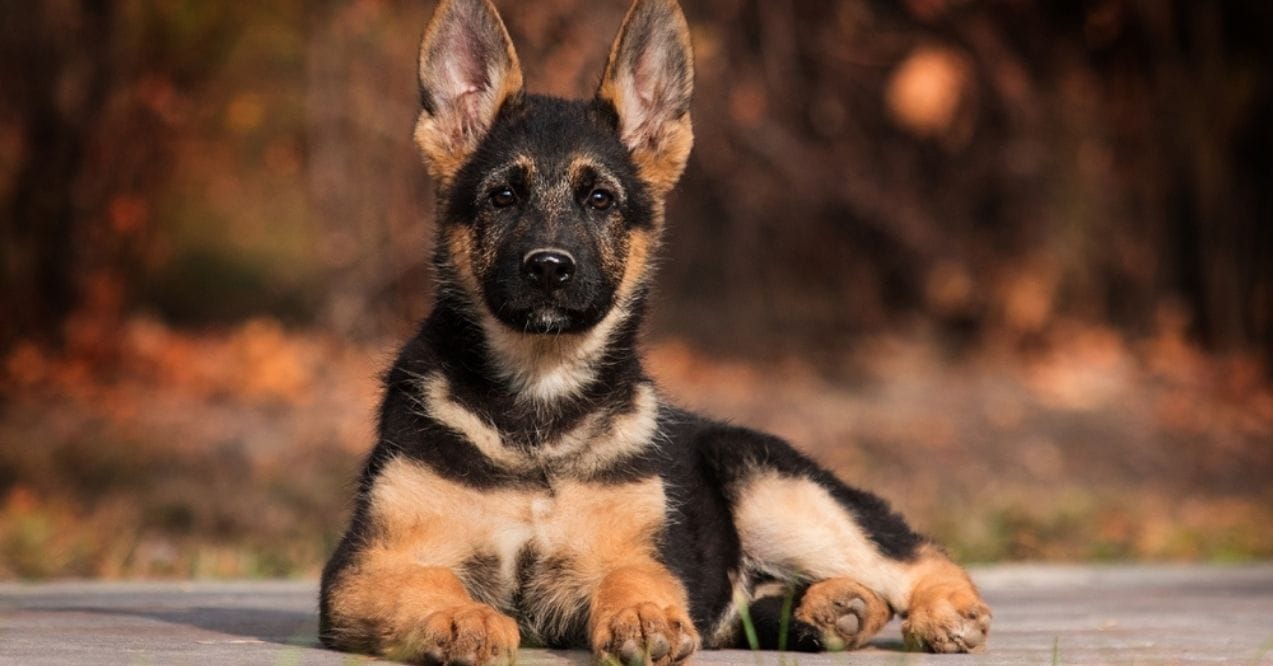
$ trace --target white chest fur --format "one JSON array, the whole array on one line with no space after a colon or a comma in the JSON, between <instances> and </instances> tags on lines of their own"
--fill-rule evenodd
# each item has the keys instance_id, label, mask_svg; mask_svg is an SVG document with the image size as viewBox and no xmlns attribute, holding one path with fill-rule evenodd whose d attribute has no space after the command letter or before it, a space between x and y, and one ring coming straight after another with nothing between
<instances>
[{"instance_id":1,"label":"white chest fur","mask_svg":"<svg viewBox=\"0 0 1273 666\"><path fill-rule=\"evenodd\" d=\"M531 451L508 445L504 436L487 418L471 410L453 398L448 380L440 373L430 373L419 381L419 396L422 414L442 425L474 446L480 454L497 466L510 471L523 472L538 468L547 468L584 475L601 470L618 460L638 453L652 443L657 435L660 403L653 386L648 381L636 385L629 411L616 414L601 410L584 418L573 428L551 439L539 442Z\"/></svg>"}]
</instances>

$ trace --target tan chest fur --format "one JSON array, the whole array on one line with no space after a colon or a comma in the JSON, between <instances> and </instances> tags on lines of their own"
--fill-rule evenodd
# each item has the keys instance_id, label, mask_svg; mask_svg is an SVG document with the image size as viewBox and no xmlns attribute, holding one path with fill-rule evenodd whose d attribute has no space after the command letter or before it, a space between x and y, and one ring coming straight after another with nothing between
<instances>
[{"instance_id":1,"label":"tan chest fur","mask_svg":"<svg viewBox=\"0 0 1273 666\"><path fill-rule=\"evenodd\" d=\"M656 538L665 520L665 494L662 482L657 476L620 485L561 479L542 489L479 489L442 478L425 466L402 458L389 462L378 478L372 490L371 517L376 528L364 557L410 562L423 566L444 567L467 573L461 576L472 595L482 601L524 615L524 626L539 634L554 631L575 616L606 572L625 564L653 561Z\"/></svg>"}]
</instances>

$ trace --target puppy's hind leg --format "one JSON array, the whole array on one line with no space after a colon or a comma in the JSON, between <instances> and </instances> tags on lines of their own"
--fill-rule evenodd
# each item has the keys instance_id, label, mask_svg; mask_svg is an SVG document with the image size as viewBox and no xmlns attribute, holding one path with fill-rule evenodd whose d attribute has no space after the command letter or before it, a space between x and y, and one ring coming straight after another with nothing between
<instances>
[{"instance_id":1,"label":"puppy's hind leg","mask_svg":"<svg viewBox=\"0 0 1273 666\"><path fill-rule=\"evenodd\" d=\"M862 647L886 625L893 615L891 608L881 597L850 577L837 577L822 580L810 586L803 596L794 617L817 631L816 638L825 650L853 650Z\"/></svg>"},{"instance_id":2,"label":"puppy's hind leg","mask_svg":"<svg viewBox=\"0 0 1273 666\"><path fill-rule=\"evenodd\" d=\"M911 588L909 603L902 629L907 645L912 648L945 653L977 651L983 647L989 631L992 614L966 572L933 545L926 545L910 568Z\"/></svg>"},{"instance_id":3,"label":"puppy's hind leg","mask_svg":"<svg viewBox=\"0 0 1273 666\"><path fill-rule=\"evenodd\" d=\"M767 650L789 650L805 652L852 650L861 647L882 629L892 617L892 611L883 599L852 579L842 577L823 580L808 586L773 580L756 585L748 606L748 616L759 648ZM748 636L736 636L735 647L750 648Z\"/></svg>"},{"instance_id":4,"label":"puppy's hind leg","mask_svg":"<svg viewBox=\"0 0 1273 666\"><path fill-rule=\"evenodd\" d=\"M980 649L989 630L990 613L968 576L929 541L916 533L878 497L847 486L779 439L748 430L721 426L700 434L700 448L720 476L729 497L745 563L751 571L785 581L804 582L810 585L796 611L796 619L821 629L828 648L838 640L847 648L859 647L887 622L889 610L905 616L904 635L911 645L936 652L964 652Z\"/></svg>"}]
</instances>

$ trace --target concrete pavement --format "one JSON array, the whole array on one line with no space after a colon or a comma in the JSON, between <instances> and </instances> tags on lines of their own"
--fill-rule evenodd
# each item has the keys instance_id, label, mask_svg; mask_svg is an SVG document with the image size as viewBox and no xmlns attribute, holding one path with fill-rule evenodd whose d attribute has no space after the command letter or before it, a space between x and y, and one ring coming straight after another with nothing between
<instances>
[{"instance_id":1,"label":"concrete pavement","mask_svg":"<svg viewBox=\"0 0 1273 666\"><path fill-rule=\"evenodd\" d=\"M856 653L819 655L735 652L701 652L694 663L759 665L880 664L1104 664L1210 662L1273 663L1273 568L1272 564L1234 567L1055 566L1011 565L974 569L973 574L996 614L987 652L978 655L940 656L903 653L896 621L867 649ZM364 658L324 651L316 643L316 585L312 582L251 581L247 582L62 582L35 584L0 583L0 664L365 664ZM588 664L586 653L523 649L519 665Z\"/></svg>"}]
</instances>

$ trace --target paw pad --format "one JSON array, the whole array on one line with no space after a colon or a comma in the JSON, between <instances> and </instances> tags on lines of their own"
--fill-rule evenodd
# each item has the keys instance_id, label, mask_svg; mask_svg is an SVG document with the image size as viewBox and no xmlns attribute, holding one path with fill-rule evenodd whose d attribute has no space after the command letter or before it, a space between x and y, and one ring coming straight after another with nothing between
<instances>
[{"instance_id":1,"label":"paw pad","mask_svg":"<svg viewBox=\"0 0 1273 666\"><path fill-rule=\"evenodd\" d=\"M823 647L829 650L855 649L861 647L885 625L891 617L891 611L881 598L855 581L847 578L834 578L814 583L805 593L795 614L795 618L818 629Z\"/></svg>"}]
</instances>

